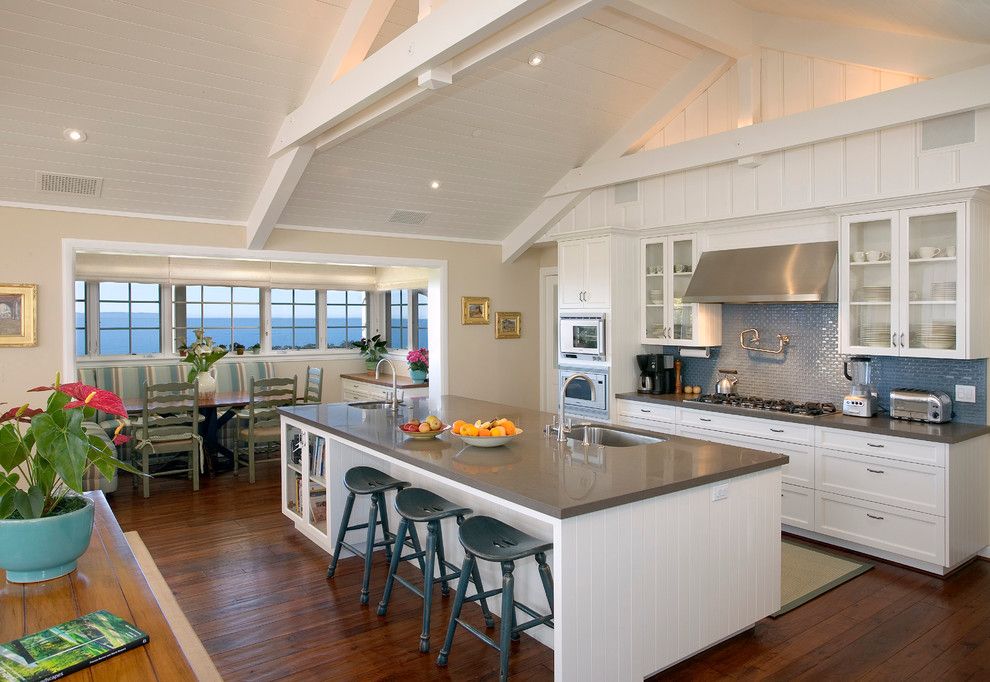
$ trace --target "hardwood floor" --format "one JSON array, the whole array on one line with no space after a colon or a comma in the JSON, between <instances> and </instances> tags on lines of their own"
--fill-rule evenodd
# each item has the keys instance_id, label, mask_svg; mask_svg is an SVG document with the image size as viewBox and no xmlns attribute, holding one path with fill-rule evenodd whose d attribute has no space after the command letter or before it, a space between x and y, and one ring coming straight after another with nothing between
<instances>
[{"instance_id":1,"label":"hardwood floor","mask_svg":"<svg viewBox=\"0 0 990 682\"><path fill-rule=\"evenodd\" d=\"M397 585L387 618L374 614L385 578L384 561L377 561L372 581L372 606L361 607L358 600L362 564L354 558L340 562L334 581L324 579L328 556L296 532L279 510L278 466L261 464L256 485L228 474L202 480L202 490L194 494L188 480L154 480L151 499L143 500L124 475L119 491L108 498L124 531L137 529L225 680L328 679L395 680L472 680L497 678L497 653L459 629L447 670L434 666L453 598L434 600L431 655L418 654L421 601ZM878 561L876 568L778 619L761 621L755 628L652 679L848 679L877 680L986 679L990 674L990 562L976 561L945 581ZM552 653L525 636L513 651L511 667L513 680L552 680ZM483 626L476 607L468 609L476 625Z\"/></svg>"}]
</instances>

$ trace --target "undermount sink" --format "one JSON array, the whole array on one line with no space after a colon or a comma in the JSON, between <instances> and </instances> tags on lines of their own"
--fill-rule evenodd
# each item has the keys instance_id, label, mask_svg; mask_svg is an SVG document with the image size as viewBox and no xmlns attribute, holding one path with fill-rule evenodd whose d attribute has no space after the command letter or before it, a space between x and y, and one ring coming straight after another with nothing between
<instances>
[{"instance_id":1,"label":"undermount sink","mask_svg":"<svg viewBox=\"0 0 990 682\"><path fill-rule=\"evenodd\" d=\"M629 447L662 443L666 439L659 437L655 437L607 426L591 425L580 425L572 427L568 438L581 443L586 443L611 447Z\"/></svg>"},{"instance_id":2,"label":"undermount sink","mask_svg":"<svg viewBox=\"0 0 990 682\"><path fill-rule=\"evenodd\" d=\"M371 410L386 409L390 409L392 404L391 401L365 401L361 402L348 403L348 407L355 407L361 409Z\"/></svg>"}]
</instances>

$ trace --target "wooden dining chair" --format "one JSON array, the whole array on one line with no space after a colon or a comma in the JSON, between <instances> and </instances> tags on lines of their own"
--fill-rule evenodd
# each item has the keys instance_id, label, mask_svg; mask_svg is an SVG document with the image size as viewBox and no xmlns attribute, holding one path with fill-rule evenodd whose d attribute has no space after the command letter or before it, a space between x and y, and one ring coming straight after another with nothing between
<instances>
[{"instance_id":1,"label":"wooden dining chair","mask_svg":"<svg viewBox=\"0 0 990 682\"><path fill-rule=\"evenodd\" d=\"M150 494L150 456L182 452L189 452L189 466L186 468L155 472L155 476L178 474L187 474L192 478L194 491L199 491L199 477L203 458L202 441L198 431L200 422L198 387L196 383L181 382L146 385L143 394L143 406L140 419L132 428L135 434L134 451L140 455L140 467L145 475L143 482L143 495L146 499Z\"/></svg>"},{"instance_id":2,"label":"wooden dining chair","mask_svg":"<svg viewBox=\"0 0 990 682\"><path fill-rule=\"evenodd\" d=\"M254 484L256 463L279 460L279 448L275 449L275 456L260 460L256 459L257 446L266 443L279 443L281 439L280 416L276 408L293 405L296 401L297 377L286 378L250 379L249 402L247 407L237 412L237 430L233 449L234 473L238 474L239 466L244 464L248 467L250 483ZM246 445L247 459L242 459L240 449L242 444Z\"/></svg>"},{"instance_id":3,"label":"wooden dining chair","mask_svg":"<svg viewBox=\"0 0 990 682\"><path fill-rule=\"evenodd\" d=\"M303 396L298 398L297 402L304 403L322 403L323 368L308 366L306 372L306 382Z\"/></svg>"}]
</instances>

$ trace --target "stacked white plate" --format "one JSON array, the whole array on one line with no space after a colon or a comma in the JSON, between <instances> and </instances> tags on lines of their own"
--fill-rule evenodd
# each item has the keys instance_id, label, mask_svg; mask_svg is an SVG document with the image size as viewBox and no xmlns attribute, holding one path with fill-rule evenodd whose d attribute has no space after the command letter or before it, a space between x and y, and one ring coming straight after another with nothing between
<instances>
[{"instance_id":1,"label":"stacked white plate","mask_svg":"<svg viewBox=\"0 0 990 682\"><path fill-rule=\"evenodd\" d=\"M863 302L889 302L891 298L891 286L864 286L859 289L859 300Z\"/></svg>"},{"instance_id":2,"label":"stacked white plate","mask_svg":"<svg viewBox=\"0 0 990 682\"><path fill-rule=\"evenodd\" d=\"M891 336L890 323L883 323L869 324L865 323L860 325L859 332L860 345L871 346L881 346L885 347L889 345Z\"/></svg>"},{"instance_id":3,"label":"stacked white plate","mask_svg":"<svg viewBox=\"0 0 990 682\"><path fill-rule=\"evenodd\" d=\"M931 285L931 292L932 300L949 301L956 301L956 282L936 282Z\"/></svg>"},{"instance_id":4,"label":"stacked white plate","mask_svg":"<svg viewBox=\"0 0 990 682\"><path fill-rule=\"evenodd\" d=\"M924 324L918 326L912 335L913 341L922 347L936 349L951 349L955 347L956 339L956 326L952 323L933 322Z\"/></svg>"}]
</instances>

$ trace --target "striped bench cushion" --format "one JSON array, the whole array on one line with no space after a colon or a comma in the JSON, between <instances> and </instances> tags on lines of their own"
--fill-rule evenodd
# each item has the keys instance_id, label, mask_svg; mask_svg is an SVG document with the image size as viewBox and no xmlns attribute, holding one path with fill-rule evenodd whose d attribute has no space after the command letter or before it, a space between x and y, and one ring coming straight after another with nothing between
<instances>
[{"instance_id":1,"label":"striped bench cushion","mask_svg":"<svg viewBox=\"0 0 990 682\"><path fill-rule=\"evenodd\" d=\"M186 362L167 365L141 365L133 364L118 366L108 366L93 368L82 368L78 370L79 381L103 389L115 392L126 402L140 402L143 398L143 389L146 384L169 383L186 381L190 367ZM219 392L239 392L248 390L251 378L260 379L274 377L274 363L257 361L249 362L229 362L219 361L215 367Z\"/></svg>"},{"instance_id":2,"label":"striped bench cushion","mask_svg":"<svg viewBox=\"0 0 990 682\"><path fill-rule=\"evenodd\" d=\"M249 390L250 378L261 379L275 376L273 363L256 361L252 362L226 362L220 361L215 366L219 392L239 392Z\"/></svg>"}]
</instances>

